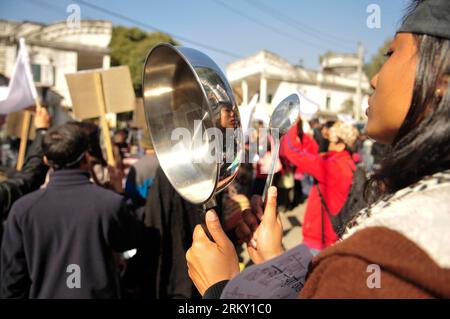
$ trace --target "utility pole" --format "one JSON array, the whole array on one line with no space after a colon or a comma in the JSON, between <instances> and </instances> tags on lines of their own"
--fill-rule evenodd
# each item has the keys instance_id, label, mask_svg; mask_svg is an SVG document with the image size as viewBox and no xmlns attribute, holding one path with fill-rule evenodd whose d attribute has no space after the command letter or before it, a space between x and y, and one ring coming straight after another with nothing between
<instances>
[{"instance_id":1,"label":"utility pole","mask_svg":"<svg viewBox=\"0 0 450 319\"><path fill-rule=\"evenodd\" d=\"M361 42L358 42L358 50L357 54L358 58L357 72L358 74L358 81L356 89L356 101L354 104L354 116L357 121L361 120L361 115L362 93L362 84L363 70L364 52L364 48Z\"/></svg>"}]
</instances>

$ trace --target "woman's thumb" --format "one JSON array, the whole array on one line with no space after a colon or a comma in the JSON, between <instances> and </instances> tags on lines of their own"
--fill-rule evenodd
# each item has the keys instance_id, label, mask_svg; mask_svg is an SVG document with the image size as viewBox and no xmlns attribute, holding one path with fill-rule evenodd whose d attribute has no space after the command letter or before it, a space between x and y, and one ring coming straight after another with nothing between
<instances>
[{"instance_id":1,"label":"woman's thumb","mask_svg":"<svg viewBox=\"0 0 450 319\"><path fill-rule=\"evenodd\" d=\"M266 206L264 211L264 215L263 222L267 223L275 223L277 219L277 188L273 186L271 186L268 191Z\"/></svg>"},{"instance_id":2,"label":"woman's thumb","mask_svg":"<svg viewBox=\"0 0 450 319\"><path fill-rule=\"evenodd\" d=\"M214 210L209 210L206 214L205 219L208 230L212 238L213 238L217 245L222 246L222 247L229 242L229 240L223 229L219 219L217 215Z\"/></svg>"}]
</instances>

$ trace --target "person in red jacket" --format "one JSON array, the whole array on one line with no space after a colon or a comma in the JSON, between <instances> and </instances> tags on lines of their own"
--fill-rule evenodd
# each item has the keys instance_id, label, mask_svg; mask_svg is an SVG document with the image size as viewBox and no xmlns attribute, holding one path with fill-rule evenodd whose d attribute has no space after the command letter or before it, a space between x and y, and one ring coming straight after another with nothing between
<instances>
[{"instance_id":1,"label":"person in red jacket","mask_svg":"<svg viewBox=\"0 0 450 319\"><path fill-rule=\"evenodd\" d=\"M352 183L353 173L356 169L350 150L355 142L358 135L357 129L351 125L338 121L329 130L330 139L328 152L317 154L317 145L313 138L306 134L298 133L296 124L281 141L280 152L280 157L284 158L296 166L298 171L311 175L316 181L310 192L306 206L304 222L302 227L303 235L303 242L315 252L325 248L336 242L338 238L334 230L326 209L322 204L318 189L319 188L331 215L337 215L346 201Z\"/></svg>"}]
</instances>

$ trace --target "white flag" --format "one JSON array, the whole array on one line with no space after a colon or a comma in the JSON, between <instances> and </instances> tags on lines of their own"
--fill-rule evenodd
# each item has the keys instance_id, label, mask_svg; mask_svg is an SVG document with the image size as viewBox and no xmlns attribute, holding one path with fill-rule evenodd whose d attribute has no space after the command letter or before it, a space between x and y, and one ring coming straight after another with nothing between
<instances>
[{"instance_id":1,"label":"white flag","mask_svg":"<svg viewBox=\"0 0 450 319\"><path fill-rule=\"evenodd\" d=\"M17 111L27 107L35 105L35 101L37 94L33 81L28 53L23 39L20 39L19 51L17 57L16 63L13 70L11 78L9 82L9 87L0 89L0 114L5 114Z\"/></svg>"},{"instance_id":2,"label":"white flag","mask_svg":"<svg viewBox=\"0 0 450 319\"><path fill-rule=\"evenodd\" d=\"M310 117L314 115L319 109L319 104L311 100L304 95L298 91L297 92L298 96L299 94L300 104L300 112L302 116Z\"/></svg>"},{"instance_id":3,"label":"white flag","mask_svg":"<svg viewBox=\"0 0 450 319\"><path fill-rule=\"evenodd\" d=\"M241 120L241 124L243 133L246 133L249 128L251 124L255 109L258 99L258 94L255 94L251 100L247 105L242 105L239 109L240 116Z\"/></svg>"}]
</instances>

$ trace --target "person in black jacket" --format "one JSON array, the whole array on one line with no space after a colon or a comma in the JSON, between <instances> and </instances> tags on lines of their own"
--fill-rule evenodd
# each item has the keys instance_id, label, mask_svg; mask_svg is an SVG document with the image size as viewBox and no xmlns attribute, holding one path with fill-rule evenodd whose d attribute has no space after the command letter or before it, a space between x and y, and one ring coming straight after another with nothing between
<instances>
[{"instance_id":1,"label":"person in black jacket","mask_svg":"<svg viewBox=\"0 0 450 319\"><path fill-rule=\"evenodd\" d=\"M141 277L146 279L141 281L144 298L169 299L201 298L188 275L185 259L185 254L192 242L192 232L196 225L202 222L202 206L192 204L181 197L172 186L162 169L158 166L153 183L150 188L145 209L145 242L141 244L141 249L138 249L138 253L141 257L144 271Z\"/></svg>"},{"instance_id":2,"label":"person in black jacket","mask_svg":"<svg viewBox=\"0 0 450 319\"><path fill-rule=\"evenodd\" d=\"M1 251L1 266L0 293L2 298L120 298L119 276L112 252L120 252L134 248L139 231L139 224L134 214L120 195L95 185L89 181L87 146L87 137L77 125L66 124L49 131L43 140L44 161L53 168L47 187L22 197L13 206L7 221Z\"/></svg>"},{"instance_id":3,"label":"person in black jacket","mask_svg":"<svg viewBox=\"0 0 450 319\"><path fill-rule=\"evenodd\" d=\"M26 194L37 189L44 183L48 168L43 161L42 140L50 125L50 117L46 108L42 107L38 107L36 110L36 114L34 119L36 130L36 136L32 144L28 150L28 153L22 170L15 173L10 179L0 182L0 199L1 221L4 221L7 217L12 205L17 199Z\"/></svg>"}]
</instances>

